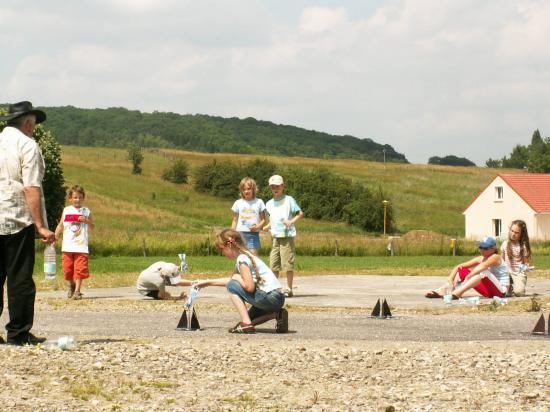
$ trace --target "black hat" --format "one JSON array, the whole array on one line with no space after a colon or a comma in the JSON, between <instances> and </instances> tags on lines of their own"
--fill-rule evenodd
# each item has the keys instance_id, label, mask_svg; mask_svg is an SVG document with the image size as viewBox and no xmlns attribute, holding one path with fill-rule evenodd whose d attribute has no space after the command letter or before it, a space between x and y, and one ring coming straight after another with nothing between
<instances>
[{"instance_id":1,"label":"black hat","mask_svg":"<svg viewBox=\"0 0 550 412\"><path fill-rule=\"evenodd\" d=\"M27 114L31 114L35 115L36 119L36 124L43 123L46 119L46 115L42 110L33 109L31 102L27 101L21 101L23 102L16 103L9 106L8 115L4 116L0 116L0 121L7 121L12 120L19 117Z\"/></svg>"}]
</instances>

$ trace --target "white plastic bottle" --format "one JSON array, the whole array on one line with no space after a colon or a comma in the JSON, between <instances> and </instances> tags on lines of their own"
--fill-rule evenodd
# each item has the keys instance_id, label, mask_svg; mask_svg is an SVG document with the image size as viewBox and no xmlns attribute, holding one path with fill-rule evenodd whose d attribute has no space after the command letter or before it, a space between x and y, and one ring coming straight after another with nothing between
<instances>
[{"instance_id":1,"label":"white plastic bottle","mask_svg":"<svg viewBox=\"0 0 550 412\"><path fill-rule=\"evenodd\" d=\"M44 274L46 280L51 280L55 279L56 275L56 254L55 247L53 243L47 245L44 249Z\"/></svg>"},{"instance_id":2,"label":"white plastic bottle","mask_svg":"<svg viewBox=\"0 0 550 412\"><path fill-rule=\"evenodd\" d=\"M57 343L57 347L63 351L76 349L76 341L74 337L75 336L62 336L58 338Z\"/></svg>"},{"instance_id":3,"label":"white plastic bottle","mask_svg":"<svg viewBox=\"0 0 550 412\"><path fill-rule=\"evenodd\" d=\"M443 300L445 304L449 305L452 303L453 297L452 298L453 287L447 282L445 286L444 287L444 293Z\"/></svg>"}]
</instances>

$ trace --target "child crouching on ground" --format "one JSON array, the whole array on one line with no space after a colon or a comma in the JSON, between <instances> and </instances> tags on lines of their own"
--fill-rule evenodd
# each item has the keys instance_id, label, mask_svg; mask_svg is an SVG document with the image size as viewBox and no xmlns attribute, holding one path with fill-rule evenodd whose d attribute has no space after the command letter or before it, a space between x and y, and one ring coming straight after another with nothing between
<instances>
[{"instance_id":1,"label":"child crouching on ground","mask_svg":"<svg viewBox=\"0 0 550 412\"><path fill-rule=\"evenodd\" d=\"M225 256L231 259L236 259L236 272L229 278L202 281L197 283L196 287L202 288L208 286L225 286L230 294L230 298L239 313L241 320L235 327L229 329L229 333L255 333L255 326L276 318L276 333L284 333L288 332L288 313L283 307L285 299L280 282L266 264L247 249L239 232L232 229L225 229L216 236L216 244ZM247 310L245 302L252 306Z\"/></svg>"},{"instance_id":2,"label":"child crouching on ground","mask_svg":"<svg viewBox=\"0 0 550 412\"><path fill-rule=\"evenodd\" d=\"M187 294L183 292L179 295L172 296L166 289L167 286L191 286L194 282L181 279L181 269L175 264L162 261L159 261L154 263L140 273L137 282L137 291L143 296L152 298L154 300L182 300L187 298Z\"/></svg>"}]
</instances>

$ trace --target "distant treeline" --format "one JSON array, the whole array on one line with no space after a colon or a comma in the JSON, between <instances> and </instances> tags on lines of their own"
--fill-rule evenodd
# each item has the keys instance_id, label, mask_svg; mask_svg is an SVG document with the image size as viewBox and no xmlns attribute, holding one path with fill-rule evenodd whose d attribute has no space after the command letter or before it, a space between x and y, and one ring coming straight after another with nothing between
<instances>
[{"instance_id":1,"label":"distant treeline","mask_svg":"<svg viewBox=\"0 0 550 412\"><path fill-rule=\"evenodd\" d=\"M530 145L524 146L519 144L514 147L509 157L505 156L501 159L488 159L485 166L492 168L510 168L525 169L531 173L550 173L550 137L543 138L537 128L533 133Z\"/></svg>"},{"instance_id":2,"label":"distant treeline","mask_svg":"<svg viewBox=\"0 0 550 412\"><path fill-rule=\"evenodd\" d=\"M466 158L454 156L455 155L447 155L449 156L442 157L434 156L429 158L428 164L438 165L459 166L475 166L475 163Z\"/></svg>"},{"instance_id":3,"label":"distant treeline","mask_svg":"<svg viewBox=\"0 0 550 412\"><path fill-rule=\"evenodd\" d=\"M44 107L48 117L46 128L51 129L59 143L68 145L122 147L127 147L130 143L143 147L172 147L180 149L213 153L221 152L329 158L352 158L369 160L408 163L404 155L396 152L392 146L379 144L368 138L362 139L351 136L338 136L320 132L248 118L244 119L215 117L206 115L183 115L167 112L144 113L123 108L95 109L83 109L70 106L63 107Z\"/></svg>"}]
</instances>

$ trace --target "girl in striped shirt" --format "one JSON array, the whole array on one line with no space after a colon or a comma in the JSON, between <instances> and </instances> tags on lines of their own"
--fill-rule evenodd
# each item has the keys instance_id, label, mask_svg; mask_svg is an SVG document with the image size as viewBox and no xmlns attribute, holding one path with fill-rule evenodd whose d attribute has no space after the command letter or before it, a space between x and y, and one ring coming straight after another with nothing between
<instances>
[{"instance_id":1,"label":"girl in striped shirt","mask_svg":"<svg viewBox=\"0 0 550 412\"><path fill-rule=\"evenodd\" d=\"M525 289L527 277L526 273L529 269L531 261L531 251L528 233L526 223L522 220L515 220L510 224L509 236L507 240L502 243L501 248L501 254L508 267L512 283L512 288L514 295L521 296L525 294Z\"/></svg>"}]
</instances>

